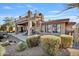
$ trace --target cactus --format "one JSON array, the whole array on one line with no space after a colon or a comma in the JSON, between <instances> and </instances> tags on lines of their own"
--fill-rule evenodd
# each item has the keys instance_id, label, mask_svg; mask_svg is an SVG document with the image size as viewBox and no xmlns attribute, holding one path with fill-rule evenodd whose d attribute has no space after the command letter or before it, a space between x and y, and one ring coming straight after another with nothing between
<instances>
[{"instance_id":1,"label":"cactus","mask_svg":"<svg viewBox=\"0 0 79 59\"><path fill-rule=\"evenodd\" d=\"M24 42L19 42L16 47L16 51L19 51L17 52L23 51L27 48L27 44Z\"/></svg>"}]
</instances>

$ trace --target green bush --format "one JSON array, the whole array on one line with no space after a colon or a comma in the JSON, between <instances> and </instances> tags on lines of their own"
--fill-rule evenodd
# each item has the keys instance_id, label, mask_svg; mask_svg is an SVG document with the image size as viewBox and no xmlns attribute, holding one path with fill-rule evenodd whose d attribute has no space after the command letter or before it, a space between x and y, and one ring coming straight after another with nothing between
<instances>
[{"instance_id":1,"label":"green bush","mask_svg":"<svg viewBox=\"0 0 79 59\"><path fill-rule=\"evenodd\" d=\"M0 56L3 56L4 55L6 51L5 52L5 48L0 45Z\"/></svg>"},{"instance_id":2,"label":"green bush","mask_svg":"<svg viewBox=\"0 0 79 59\"><path fill-rule=\"evenodd\" d=\"M19 51L24 51L27 47L27 46L26 42L19 42L16 47L16 51L21 52Z\"/></svg>"},{"instance_id":3,"label":"green bush","mask_svg":"<svg viewBox=\"0 0 79 59\"><path fill-rule=\"evenodd\" d=\"M40 36L41 35L31 35L33 36L28 36L26 40L28 47L35 47L39 45L40 41L39 42Z\"/></svg>"},{"instance_id":4,"label":"green bush","mask_svg":"<svg viewBox=\"0 0 79 59\"><path fill-rule=\"evenodd\" d=\"M61 38L57 36L49 35L44 35L42 36L41 36L40 40L42 48L43 48L45 52L46 52L50 55L58 55L59 51L59 49L61 42Z\"/></svg>"},{"instance_id":5,"label":"green bush","mask_svg":"<svg viewBox=\"0 0 79 59\"><path fill-rule=\"evenodd\" d=\"M61 38L61 47L64 48L68 48L72 46L73 40L73 36L69 35L62 35L60 36Z\"/></svg>"}]
</instances>

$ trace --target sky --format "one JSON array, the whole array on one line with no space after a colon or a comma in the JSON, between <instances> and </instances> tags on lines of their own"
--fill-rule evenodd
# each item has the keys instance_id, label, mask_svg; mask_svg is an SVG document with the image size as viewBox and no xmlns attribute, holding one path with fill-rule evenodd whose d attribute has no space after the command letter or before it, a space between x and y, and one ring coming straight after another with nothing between
<instances>
[{"instance_id":1,"label":"sky","mask_svg":"<svg viewBox=\"0 0 79 59\"><path fill-rule=\"evenodd\" d=\"M37 12L41 12L44 16L44 20L46 21L55 19L53 20L58 19L70 18L70 21L79 22L79 19L75 16L78 16L79 14L79 10L76 8L71 9L59 14L56 13L58 13L68 7L67 6L67 5L63 3L0 3L0 24L3 24L5 22L3 21L5 17L11 17L18 18L18 16L22 16L27 15L27 11L30 10L34 13Z\"/></svg>"}]
</instances>

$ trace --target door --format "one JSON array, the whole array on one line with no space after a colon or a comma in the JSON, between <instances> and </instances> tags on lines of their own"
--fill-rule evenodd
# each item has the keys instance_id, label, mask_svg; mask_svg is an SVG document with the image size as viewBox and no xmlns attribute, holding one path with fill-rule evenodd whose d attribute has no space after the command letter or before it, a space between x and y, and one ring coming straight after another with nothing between
<instances>
[{"instance_id":1,"label":"door","mask_svg":"<svg viewBox=\"0 0 79 59\"><path fill-rule=\"evenodd\" d=\"M23 27L21 27L21 32L23 32Z\"/></svg>"}]
</instances>

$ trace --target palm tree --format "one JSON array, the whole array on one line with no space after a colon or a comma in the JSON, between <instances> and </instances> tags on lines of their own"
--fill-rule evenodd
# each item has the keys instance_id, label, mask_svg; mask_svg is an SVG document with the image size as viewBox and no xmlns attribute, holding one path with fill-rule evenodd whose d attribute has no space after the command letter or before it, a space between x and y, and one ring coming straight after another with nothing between
<instances>
[{"instance_id":1,"label":"palm tree","mask_svg":"<svg viewBox=\"0 0 79 59\"><path fill-rule=\"evenodd\" d=\"M65 4L66 8L65 6L65 9L55 14L60 14L66 11L71 9L76 8L79 10L79 3L68 3L70 4ZM77 18L79 18L79 15L77 15Z\"/></svg>"},{"instance_id":2,"label":"palm tree","mask_svg":"<svg viewBox=\"0 0 79 59\"><path fill-rule=\"evenodd\" d=\"M7 29L7 30L11 31L15 25L14 20L14 18L10 17L5 17L4 21L6 25Z\"/></svg>"},{"instance_id":3,"label":"palm tree","mask_svg":"<svg viewBox=\"0 0 79 59\"><path fill-rule=\"evenodd\" d=\"M67 5L75 7L79 8L79 3L72 3Z\"/></svg>"},{"instance_id":4,"label":"palm tree","mask_svg":"<svg viewBox=\"0 0 79 59\"><path fill-rule=\"evenodd\" d=\"M5 17L5 19L4 20L6 25L10 26L14 26L14 19L11 17Z\"/></svg>"},{"instance_id":5,"label":"palm tree","mask_svg":"<svg viewBox=\"0 0 79 59\"><path fill-rule=\"evenodd\" d=\"M79 10L79 3L68 3L70 4L66 4L66 8L60 12L57 14L59 14L66 11L74 8L78 8Z\"/></svg>"}]
</instances>

